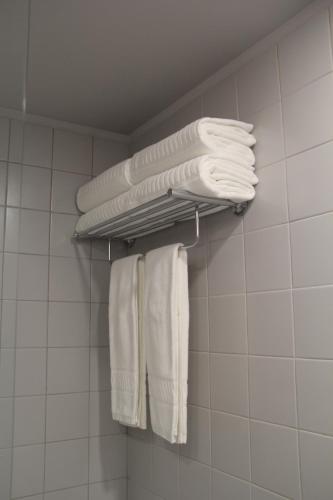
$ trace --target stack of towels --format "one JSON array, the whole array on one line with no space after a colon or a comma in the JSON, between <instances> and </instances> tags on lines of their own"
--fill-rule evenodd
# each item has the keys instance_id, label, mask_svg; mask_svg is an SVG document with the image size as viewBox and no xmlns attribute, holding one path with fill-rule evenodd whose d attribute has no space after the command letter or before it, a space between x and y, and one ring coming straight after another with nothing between
<instances>
[{"instance_id":1,"label":"stack of towels","mask_svg":"<svg viewBox=\"0 0 333 500\"><path fill-rule=\"evenodd\" d=\"M172 443L185 443L187 438L187 399L189 311L187 265L187 253L179 243L148 252L146 256L134 255L116 261L112 264L110 285L109 314L110 350L113 418L125 425L146 428L146 375L148 374L149 399L152 430ZM255 158L251 148L255 143L255 138L251 135L252 125L238 121L212 118L201 118L160 142L144 149L128 159L109 169L79 189L77 196L77 206L83 213L75 229L79 233L165 194L170 188L186 190L198 195L227 199L236 202L245 202L255 197L254 185L259 181L254 173Z\"/></svg>"},{"instance_id":2,"label":"stack of towels","mask_svg":"<svg viewBox=\"0 0 333 500\"><path fill-rule=\"evenodd\" d=\"M79 233L165 194L169 188L186 190L198 195L213 197L239 202L251 200L255 195L254 185L259 181L254 173L255 156L251 148L255 143L255 138L251 133L253 126L243 122L228 119L208 118L201 118L163 140L144 149L128 159L110 168L80 188L77 194L77 206L83 214L77 223L76 230Z\"/></svg>"}]
</instances>

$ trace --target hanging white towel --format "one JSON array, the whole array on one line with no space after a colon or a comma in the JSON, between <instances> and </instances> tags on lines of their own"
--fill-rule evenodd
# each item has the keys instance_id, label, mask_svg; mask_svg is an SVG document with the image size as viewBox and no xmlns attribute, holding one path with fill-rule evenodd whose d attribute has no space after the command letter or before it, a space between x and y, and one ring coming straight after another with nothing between
<instances>
[{"instance_id":1,"label":"hanging white towel","mask_svg":"<svg viewBox=\"0 0 333 500\"><path fill-rule=\"evenodd\" d=\"M142 323L143 317L143 291L144 265L141 255L135 255L114 261L111 268L109 307L110 364L111 368L112 403L112 414L114 419L125 425L146 429L146 365Z\"/></svg>"},{"instance_id":2,"label":"hanging white towel","mask_svg":"<svg viewBox=\"0 0 333 500\"><path fill-rule=\"evenodd\" d=\"M146 255L145 266L144 328L145 332L150 407L151 423L154 432L172 443L185 443L187 438L187 391L188 369L188 341L189 317L187 253L178 243L151 251Z\"/></svg>"}]
</instances>

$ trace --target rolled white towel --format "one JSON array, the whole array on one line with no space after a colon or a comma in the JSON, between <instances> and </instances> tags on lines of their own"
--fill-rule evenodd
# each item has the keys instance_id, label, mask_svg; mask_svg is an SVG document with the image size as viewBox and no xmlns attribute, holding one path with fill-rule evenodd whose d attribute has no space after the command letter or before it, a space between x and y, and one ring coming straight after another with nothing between
<instances>
[{"instance_id":1,"label":"rolled white towel","mask_svg":"<svg viewBox=\"0 0 333 500\"><path fill-rule=\"evenodd\" d=\"M125 192L132 186L129 176L129 168L130 160L128 159L111 167L90 181L79 188L76 199L79 210L84 213L102 204L107 201L112 199Z\"/></svg>"},{"instance_id":2,"label":"rolled white towel","mask_svg":"<svg viewBox=\"0 0 333 500\"><path fill-rule=\"evenodd\" d=\"M131 183L137 184L147 178L201 155L212 153L220 153L225 158L245 166L254 166L255 158L250 146L255 145L255 137L249 133L253 130L253 125L241 121L213 118L201 118L161 141L144 149L133 156L129 170Z\"/></svg>"}]
</instances>

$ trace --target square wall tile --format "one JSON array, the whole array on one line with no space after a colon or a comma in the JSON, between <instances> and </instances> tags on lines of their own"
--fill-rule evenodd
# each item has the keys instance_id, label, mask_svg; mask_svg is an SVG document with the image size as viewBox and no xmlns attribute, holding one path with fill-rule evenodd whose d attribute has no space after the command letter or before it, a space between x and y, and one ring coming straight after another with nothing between
<instances>
[{"instance_id":1,"label":"square wall tile","mask_svg":"<svg viewBox=\"0 0 333 500\"><path fill-rule=\"evenodd\" d=\"M11 475L11 465L12 449L1 449L0 452L0 497L4 500L10 500Z\"/></svg>"},{"instance_id":2,"label":"square wall tile","mask_svg":"<svg viewBox=\"0 0 333 500\"><path fill-rule=\"evenodd\" d=\"M57 170L90 175L92 171L92 140L91 136L78 134L65 130L55 129L54 134L53 161L53 168Z\"/></svg>"},{"instance_id":3,"label":"square wall tile","mask_svg":"<svg viewBox=\"0 0 333 500\"><path fill-rule=\"evenodd\" d=\"M187 444L180 446L180 454L206 464L211 465L211 430L210 411L204 408L200 408L196 406L188 405L188 429Z\"/></svg>"},{"instance_id":4,"label":"square wall tile","mask_svg":"<svg viewBox=\"0 0 333 500\"><path fill-rule=\"evenodd\" d=\"M48 256L30 255L21 254L18 258L18 272L17 295L17 299L28 300L46 300L48 295Z\"/></svg>"},{"instance_id":5,"label":"square wall tile","mask_svg":"<svg viewBox=\"0 0 333 500\"><path fill-rule=\"evenodd\" d=\"M53 132L52 128L33 124L31 123L25 123L23 133L23 163L35 166L51 168L52 156L52 148Z\"/></svg>"},{"instance_id":6,"label":"square wall tile","mask_svg":"<svg viewBox=\"0 0 333 500\"><path fill-rule=\"evenodd\" d=\"M318 287L314 288L293 290L296 352L296 356L308 358L333 358L333 338L331 328L333 321L333 287Z\"/></svg>"},{"instance_id":7,"label":"square wall tile","mask_svg":"<svg viewBox=\"0 0 333 500\"><path fill-rule=\"evenodd\" d=\"M14 446L40 444L44 442L45 438L45 396L32 396L28 397L15 397L15 410L14 433Z\"/></svg>"},{"instance_id":8,"label":"square wall tile","mask_svg":"<svg viewBox=\"0 0 333 500\"><path fill-rule=\"evenodd\" d=\"M247 232L284 223L288 221L287 193L286 184L286 171L285 164L282 162L267 167L258 171L259 184L256 188L256 197L250 204L244 216L245 231Z\"/></svg>"},{"instance_id":9,"label":"square wall tile","mask_svg":"<svg viewBox=\"0 0 333 500\"><path fill-rule=\"evenodd\" d=\"M92 482L104 481L119 478L127 477L127 437L124 435L112 435L114 436L94 437L90 438L89 451L90 455L89 468L89 481Z\"/></svg>"},{"instance_id":10,"label":"square wall tile","mask_svg":"<svg viewBox=\"0 0 333 500\"><path fill-rule=\"evenodd\" d=\"M189 351L189 366L188 389L188 402L191 404L197 405L205 407L209 407L210 403L209 388L209 353L197 352Z\"/></svg>"},{"instance_id":11,"label":"square wall tile","mask_svg":"<svg viewBox=\"0 0 333 500\"><path fill-rule=\"evenodd\" d=\"M315 360L296 360L296 367L297 391L299 423L300 428L310 431L326 434L333 436L333 403L331 395L331 390L333 371L333 361Z\"/></svg>"},{"instance_id":12,"label":"square wall tile","mask_svg":"<svg viewBox=\"0 0 333 500\"><path fill-rule=\"evenodd\" d=\"M285 131L286 151L288 156L295 154L315 146L333 139L333 131L330 111L333 105L333 74L328 74L283 99L283 107Z\"/></svg>"},{"instance_id":13,"label":"square wall tile","mask_svg":"<svg viewBox=\"0 0 333 500\"><path fill-rule=\"evenodd\" d=\"M1 323L1 348L15 348L16 342L16 310L17 304L15 300L2 300Z\"/></svg>"},{"instance_id":14,"label":"square wall tile","mask_svg":"<svg viewBox=\"0 0 333 500\"><path fill-rule=\"evenodd\" d=\"M44 500L88 500L88 485L84 485L86 486L81 486L67 489L50 492L44 494Z\"/></svg>"},{"instance_id":15,"label":"square wall tile","mask_svg":"<svg viewBox=\"0 0 333 500\"><path fill-rule=\"evenodd\" d=\"M0 121L0 160L7 160L8 156L9 144L9 137L10 123L8 119L1 116Z\"/></svg>"},{"instance_id":16,"label":"square wall tile","mask_svg":"<svg viewBox=\"0 0 333 500\"><path fill-rule=\"evenodd\" d=\"M330 500L332 496L333 486L332 465L333 449L333 437L322 436L310 433L300 432L300 448L301 468L302 480L303 500L313 500L314 498L322 500Z\"/></svg>"},{"instance_id":17,"label":"square wall tile","mask_svg":"<svg viewBox=\"0 0 333 500\"><path fill-rule=\"evenodd\" d=\"M129 143L123 142L117 142L110 140L94 137L93 140L93 174L94 176L98 175L107 169L125 159L130 156L129 153Z\"/></svg>"},{"instance_id":18,"label":"square wall tile","mask_svg":"<svg viewBox=\"0 0 333 500\"><path fill-rule=\"evenodd\" d=\"M291 284L290 246L289 241L289 230L287 225L282 225L245 234L245 252L246 268L247 290L251 292L254 291L275 290L279 289L290 288Z\"/></svg>"},{"instance_id":19,"label":"square wall tile","mask_svg":"<svg viewBox=\"0 0 333 500\"><path fill-rule=\"evenodd\" d=\"M174 453L167 449L157 446L153 446L153 455L152 468L153 472L152 477L152 490L167 500L178 499L179 468L179 458L178 454Z\"/></svg>"},{"instance_id":20,"label":"square wall tile","mask_svg":"<svg viewBox=\"0 0 333 500\"><path fill-rule=\"evenodd\" d=\"M76 194L79 187L89 181L92 178L89 176L57 171L53 171L52 176L52 195L51 210L54 212L72 214L77 215L79 212L76 205Z\"/></svg>"},{"instance_id":21,"label":"square wall tile","mask_svg":"<svg viewBox=\"0 0 333 500\"><path fill-rule=\"evenodd\" d=\"M249 480L250 476L250 447L249 424L248 419L224 413L212 412L211 416L212 420L212 466L222 471L237 477Z\"/></svg>"},{"instance_id":22,"label":"square wall tile","mask_svg":"<svg viewBox=\"0 0 333 500\"><path fill-rule=\"evenodd\" d=\"M91 304L90 319L90 346L109 346L109 333L108 310L108 304L94 303Z\"/></svg>"},{"instance_id":23,"label":"square wall tile","mask_svg":"<svg viewBox=\"0 0 333 500\"><path fill-rule=\"evenodd\" d=\"M291 292L287 291L277 292L253 293L247 295L247 318L248 330L249 354L280 356L292 356L294 351L293 342L293 322L292 299Z\"/></svg>"},{"instance_id":24,"label":"square wall tile","mask_svg":"<svg viewBox=\"0 0 333 500\"><path fill-rule=\"evenodd\" d=\"M333 234L331 230L333 221L333 213L327 214L292 223L290 227L291 233L292 264L293 268L293 283L294 287L301 287L330 284L333 284L333 268L332 264L333 240Z\"/></svg>"},{"instance_id":25,"label":"square wall tile","mask_svg":"<svg viewBox=\"0 0 333 500\"><path fill-rule=\"evenodd\" d=\"M7 203L8 206L14 206L18 207L21 206L21 195L22 173L22 166L13 163L9 163L7 171L7 197L4 191L2 195L3 200L3 204Z\"/></svg>"},{"instance_id":26,"label":"square wall tile","mask_svg":"<svg viewBox=\"0 0 333 500\"><path fill-rule=\"evenodd\" d=\"M75 259L67 257L50 257L50 276L49 295L51 301L65 301L86 302L90 302L90 261L83 259Z\"/></svg>"},{"instance_id":27,"label":"square wall tile","mask_svg":"<svg viewBox=\"0 0 333 500\"><path fill-rule=\"evenodd\" d=\"M110 358L109 349L106 347L94 347L90 349L90 391L98 391L107 390L111 388L110 381L111 378L110 373Z\"/></svg>"},{"instance_id":28,"label":"square wall tile","mask_svg":"<svg viewBox=\"0 0 333 500\"><path fill-rule=\"evenodd\" d=\"M217 241L210 244L209 250L208 269L209 295L220 295L225 294L240 293L245 290L244 259L243 239L242 235L237 235L224 240Z\"/></svg>"},{"instance_id":29,"label":"square wall tile","mask_svg":"<svg viewBox=\"0 0 333 500\"><path fill-rule=\"evenodd\" d=\"M257 141L254 150L256 161L255 165L257 169L267 166L280 161L284 158L284 146L282 120L282 116L281 103L279 102L269 106L250 116L249 117L248 121L254 125L254 135Z\"/></svg>"},{"instance_id":30,"label":"square wall tile","mask_svg":"<svg viewBox=\"0 0 333 500\"><path fill-rule=\"evenodd\" d=\"M211 484L210 473L210 469L206 466L182 457L180 461L180 500L201 500L204 498L209 498Z\"/></svg>"},{"instance_id":31,"label":"square wall tile","mask_svg":"<svg viewBox=\"0 0 333 500\"><path fill-rule=\"evenodd\" d=\"M152 446L150 442L142 439L138 439L128 436L127 441L128 463L128 478L136 482L142 486L151 489L152 477Z\"/></svg>"},{"instance_id":32,"label":"square wall tile","mask_svg":"<svg viewBox=\"0 0 333 500\"><path fill-rule=\"evenodd\" d=\"M33 349L16 349L16 356L15 381L15 396L34 395L41 395L45 393L46 385L46 348L35 348Z\"/></svg>"},{"instance_id":33,"label":"square wall tile","mask_svg":"<svg viewBox=\"0 0 333 500\"><path fill-rule=\"evenodd\" d=\"M5 205L6 201L6 194L7 188L6 190L7 184L7 163L5 162L0 161L0 205Z\"/></svg>"},{"instance_id":34,"label":"square wall tile","mask_svg":"<svg viewBox=\"0 0 333 500\"><path fill-rule=\"evenodd\" d=\"M252 418L293 427L296 426L296 394L295 371L294 359L268 358L260 356L258 357L250 357L249 362L250 402L250 414Z\"/></svg>"},{"instance_id":35,"label":"square wall tile","mask_svg":"<svg viewBox=\"0 0 333 500\"><path fill-rule=\"evenodd\" d=\"M211 368L211 406L213 409L243 416L248 416L249 405L248 396L248 361L246 356L239 355L221 354L211 354L210 364Z\"/></svg>"},{"instance_id":36,"label":"square wall tile","mask_svg":"<svg viewBox=\"0 0 333 500\"><path fill-rule=\"evenodd\" d=\"M23 139L24 121L14 119L10 121L10 130L9 149L9 153L8 157L9 161L14 162L21 163L23 156Z\"/></svg>"},{"instance_id":37,"label":"square wall tile","mask_svg":"<svg viewBox=\"0 0 333 500\"><path fill-rule=\"evenodd\" d=\"M333 185L333 170L331 164L331 160L333 152L333 143L330 142L295 156L287 160L287 172L288 194L290 219L295 220L316 215L333 210L333 203L331 194Z\"/></svg>"},{"instance_id":38,"label":"square wall tile","mask_svg":"<svg viewBox=\"0 0 333 500\"><path fill-rule=\"evenodd\" d=\"M109 292L110 270L110 263L107 261L91 261L91 301L100 303L101 302L107 303L109 300Z\"/></svg>"},{"instance_id":39,"label":"square wall tile","mask_svg":"<svg viewBox=\"0 0 333 500\"><path fill-rule=\"evenodd\" d=\"M13 398L9 397L7 398L1 398L0 403L0 449L5 448L10 448L12 447L13 417Z\"/></svg>"},{"instance_id":40,"label":"square wall tile","mask_svg":"<svg viewBox=\"0 0 333 500\"><path fill-rule=\"evenodd\" d=\"M17 296L17 284L18 262L18 254L4 253L3 256L3 270L2 283L3 281L2 298L4 300L16 300Z\"/></svg>"},{"instance_id":41,"label":"square wall tile","mask_svg":"<svg viewBox=\"0 0 333 500\"><path fill-rule=\"evenodd\" d=\"M48 347L81 347L89 345L89 332L90 310L90 305L87 303L63 302L49 302L48 327Z\"/></svg>"},{"instance_id":42,"label":"square wall tile","mask_svg":"<svg viewBox=\"0 0 333 500\"><path fill-rule=\"evenodd\" d=\"M125 433L126 429L127 428L112 419L111 398L111 391L91 391L89 401L89 436L98 436Z\"/></svg>"},{"instance_id":43,"label":"square wall tile","mask_svg":"<svg viewBox=\"0 0 333 500\"><path fill-rule=\"evenodd\" d=\"M282 39L279 45L279 55L281 86L282 94L293 92L332 70L332 62L329 19L329 14L328 9L324 9L314 16L308 21Z\"/></svg>"},{"instance_id":44,"label":"square wall tile","mask_svg":"<svg viewBox=\"0 0 333 500\"><path fill-rule=\"evenodd\" d=\"M279 85L278 76L277 49L274 47L259 55L241 68L237 75L238 98L240 118L242 120L247 120L247 117L255 112L260 110L273 103L279 99Z\"/></svg>"},{"instance_id":45,"label":"square wall tile","mask_svg":"<svg viewBox=\"0 0 333 500\"><path fill-rule=\"evenodd\" d=\"M206 247L204 246L199 246L192 249L188 252L188 269L189 291L189 297L207 297L208 293L207 288L207 270Z\"/></svg>"},{"instance_id":46,"label":"square wall tile","mask_svg":"<svg viewBox=\"0 0 333 500\"><path fill-rule=\"evenodd\" d=\"M245 295L228 295L217 297L209 297L209 317L210 339L210 352L219 352L235 354L236 353L242 354L247 352L246 316Z\"/></svg>"},{"instance_id":47,"label":"square wall tile","mask_svg":"<svg viewBox=\"0 0 333 500\"><path fill-rule=\"evenodd\" d=\"M56 441L88 437L89 403L89 393L76 393L78 394L55 395L47 397L46 441Z\"/></svg>"},{"instance_id":48,"label":"square wall tile","mask_svg":"<svg viewBox=\"0 0 333 500\"><path fill-rule=\"evenodd\" d=\"M286 427L282 427L261 422L255 422L251 421L251 453L252 481L258 485L284 496L298 500L301 498L300 489L300 477L297 438L297 431Z\"/></svg>"},{"instance_id":49,"label":"square wall tile","mask_svg":"<svg viewBox=\"0 0 333 500\"><path fill-rule=\"evenodd\" d=\"M204 219L205 221L207 232L207 240L210 241L225 239L237 234L241 234L243 231L243 217L238 217L230 210L225 209L220 212L213 214L208 217Z\"/></svg>"},{"instance_id":50,"label":"square wall tile","mask_svg":"<svg viewBox=\"0 0 333 500\"><path fill-rule=\"evenodd\" d=\"M13 396L14 386L15 362L15 349L5 349L1 348L0 351L0 397L9 397Z\"/></svg>"},{"instance_id":51,"label":"square wall tile","mask_svg":"<svg viewBox=\"0 0 333 500\"><path fill-rule=\"evenodd\" d=\"M237 119L237 102L235 78L232 76L223 80L215 86L211 88L202 96L203 102L203 116L210 116L233 119Z\"/></svg>"},{"instance_id":52,"label":"square wall tile","mask_svg":"<svg viewBox=\"0 0 333 500\"><path fill-rule=\"evenodd\" d=\"M12 252L19 252L23 253L47 255L49 250L49 235L50 219L49 212L14 208L7 208L6 215L5 251Z\"/></svg>"},{"instance_id":53,"label":"square wall tile","mask_svg":"<svg viewBox=\"0 0 333 500\"><path fill-rule=\"evenodd\" d=\"M199 298L192 297L189 302L190 310L189 342L189 349L197 351L209 351L209 336L208 313L208 302L207 298L203 297L197 297Z\"/></svg>"},{"instance_id":54,"label":"square wall tile","mask_svg":"<svg viewBox=\"0 0 333 500\"><path fill-rule=\"evenodd\" d=\"M14 187L14 189L20 189L21 195L21 207L30 209L49 210L50 208L51 173L50 170L43 168L27 166L21 166L21 186ZM8 184L8 191L11 187ZM8 169L12 169L10 165Z\"/></svg>"},{"instance_id":55,"label":"square wall tile","mask_svg":"<svg viewBox=\"0 0 333 500\"><path fill-rule=\"evenodd\" d=\"M41 493L43 490L44 468L44 445L33 445L31 446L27 446L17 447L13 449L12 480L12 497L16 498Z\"/></svg>"},{"instance_id":56,"label":"square wall tile","mask_svg":"<svg viewBox=\"0 0 333 500\"><path fill-rule=\"evenodd\" d=\"M90 484L89 487L90 500L127 500L127 479L117 479L100 483Z\"/></svg>"},{"instance_id":57,"label":"square wall tile","mask_svg":"<svg viewBox=\"0 0 333 500\"><path fill-rule=\"evenodd\" d=\"M251 500L251 488L250 484L246 482L223 473L215 470L212 470L212 500L220 500L224 498L234 499L241 500Z\"/></svg>"},{"instance_id":58,"label":"square wall tile","mask_svg":"<svg viewBox=\"0 0 333 500\"><path fill-rule=\"evenodd\" d=\"M47 302L33 301L17 301L16 340L16 347L46 347L47 339Z\"/></svg>"},{"instance_id":59,"label":"square wall tile","mask_svg":"<svg viewBox=\"0 0 333 500\"><path fill-rule=\"evenodd\" d=\"M76 215L52 213L51 216L50 255L57 256L83 258L90 258L91 250L91 245L89 240L78 240L73 238L75 227L78 219Z\"/></svg>"},{"instance_id":60,"label":"square wall tile","mask_svg":"<svg viewBox=\"0 0 333 500\"><path fill-rule=\"evenodd\" d=\"M89 390L89 348L51 348L48 350L47 383L47 390L48 394L57 393L65 393L84 392Z\"/></svg>"},{"instance_id":61,"label":"square wall tile","mask_svg":"<svg viewBox=\"0 0 333 500\"><path fill-rule=\"evenodd\" d=\"M72 440L55 443L50 443L46 444L45 464L45 490L50 491L63 488L68 488L88 483L88 439L79 439L77 440Z\"/></svg>"}]
</instances>

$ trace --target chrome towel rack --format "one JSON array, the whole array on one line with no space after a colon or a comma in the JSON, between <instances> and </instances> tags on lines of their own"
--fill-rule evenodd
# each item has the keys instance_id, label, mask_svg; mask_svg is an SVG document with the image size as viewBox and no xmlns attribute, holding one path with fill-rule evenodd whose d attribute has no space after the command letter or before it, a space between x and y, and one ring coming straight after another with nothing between
<instances>
[{"instance_id":1,"label":"chrome towel rack","mask_svg":"<svg viewBox=\"0 0 333 500\"><path fill-rule=\"evenodd\" d=\"M96 225L90 227L80 232L75 232L73 237L77 239L88 238L100 238L109 240L109 252L111 251L111 240L122 240L132 245L136 239L170 227L178 223L194 219L195 223L195 237L194 241L188 244L184 244L184 248L188 249L197 245L200 238L200 234L199 221L200 217L212 214L231 207L233 211L236 215L241 215L247 207L247 203L238 203L228 200L202 196L197 195L184 190L177 190L169 189L167 193L153 200L139 206L111 219L102 222Z\"/></svg>"}]
</instances>

